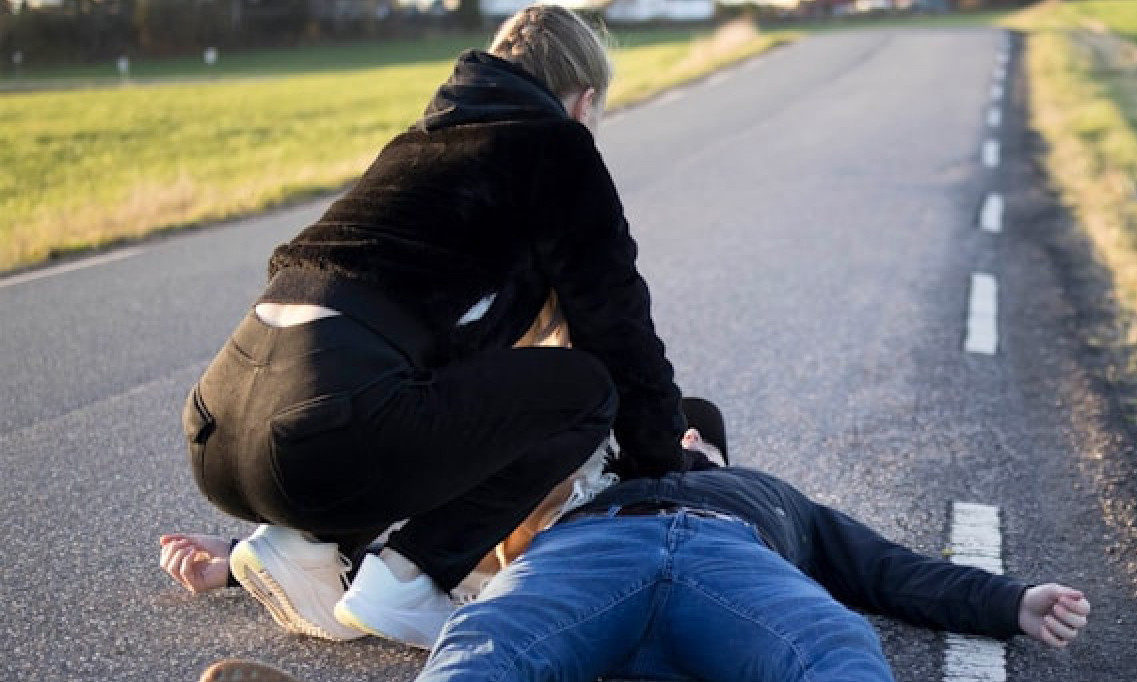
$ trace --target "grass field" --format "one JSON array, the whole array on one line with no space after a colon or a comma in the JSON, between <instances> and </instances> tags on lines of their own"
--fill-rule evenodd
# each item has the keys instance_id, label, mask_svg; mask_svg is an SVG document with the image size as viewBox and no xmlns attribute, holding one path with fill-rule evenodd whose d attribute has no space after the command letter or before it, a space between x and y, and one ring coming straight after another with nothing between
<instances>
[{"instance_id":1,"label":"grass field","mask_svg":"<svg viewBox=\"0 0 1137 682\"><path fill-rule=\"evenodd\" d=\"M1047 142L1046 166L1055 188L1094 246L1096 256L1110 274L1120 307L1118 328L1111 333L1121 344L1137 349L1137 119L1137 3L1124 0L1071 3L1046 2L1014 17L1008 25L1028 32L1025 64L1031 87L1031 124ZM1128 378L1137 377L1137 365L1117 370Z\"/></svg>"},{"instance_id":2,"label":"grass field","mask_svg":"<svg viewBox=\"0 0 1137 682\"><path fill-rule=\"evenodd\" d=\"M1060 7L1052 6L1049 11L1057 12L1061 20L1081 22L1092 28L1104 28L1121 37L1130 41L1137 41L1137 4L1129 0L1097 0L1074 3L1065 3Z\"/></svg>"},{"instance_id":3,"label":"grass field","mask_svg":"<svg viewBox=\"0 0 1137 682\"><path fill-rule=\"evenodd\" d=\"M0 93L0 271L38 262L56 255L175 228L249 213L284 202L338 188L358 175L391 136L413 121L462 48L484 45L484 35L244 54L221 58L213 75L194 60L141 63L132 67L134 82L120 84L117 77L73 70L25 73L18 84L55 80L70 85L81 80L87 88ZM618 74L609 102L617 108L788 39L788 35L767 36L736 25L719 31L658 30L619 36L614 57Z\"/></svg>"},{"instance_id":4,"label":"grass field","mask_svg":"<svg viewBox=\"0 0 1137 682\"><path fill-rule=\"evenodd\" d=\"M1137 2L1118 0L1070 3L1047 2L1016 16L1009 24L1028 32L1025 66L1030 87L1031 125L1046 141L1045 165L1053 185L1092 246L1095 257L1112 280L1112 297L1092 305L1112 311L1110 322L1081 330L1082 338L1099 349L1101 377L1112 385L1122 414L1133 424L1137 424ZM1101 509L1114 531L1133 546L1137 539L1130 483L1124 475L1101 475ZM1101 457L1100 452L1082 456L1086 463Z\"/></svg>"}]
</instances>

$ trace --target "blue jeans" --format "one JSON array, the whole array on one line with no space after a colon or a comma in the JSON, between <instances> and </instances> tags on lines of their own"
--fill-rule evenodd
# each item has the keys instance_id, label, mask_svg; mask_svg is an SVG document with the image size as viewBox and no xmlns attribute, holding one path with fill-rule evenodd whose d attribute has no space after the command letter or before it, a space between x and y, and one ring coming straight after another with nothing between
<instances>
[{"instance_id":1,"label":"blue jeans","mask_svg":"<svg viewBox=\"0 0 1137 682\"><path fill-rule=\"evenodd\" d=\"M740 521L705 518L682 512L664 516L587 517L561 523L538 535L526 553L493 580L478 601L461 609L450 619L418 680L422 682L568 681L593 682L602 677L669 681L737 682L757 680L788 682L793 680L869 682L893 679L875 632L864 618L839 604L820 586L767 547L752 527Z\"/></svg>"}]
</instances>

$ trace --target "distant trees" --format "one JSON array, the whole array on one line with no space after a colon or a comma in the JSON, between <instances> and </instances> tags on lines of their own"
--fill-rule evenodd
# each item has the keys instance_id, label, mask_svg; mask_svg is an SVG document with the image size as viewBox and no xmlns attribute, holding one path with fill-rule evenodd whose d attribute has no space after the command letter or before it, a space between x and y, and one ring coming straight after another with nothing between
<instances>
[{"instance_id":1,"label":"distant trees","mask_svg":"<svg viewBox=\"0 0 1137 682\"><path fill-rule=\"evenodd\" d=\"M194 52L206 46L237 47L290 44L303 40L371 35L378 33L393 19L395 0L165 0L42 0L30 3L26 0L0 0L0 63L11 69L13 54L20 53L25 63L76 62L111 59L121 55L157 55ZM472 4L477 12L477 0L463 0L463 4Z\"/></svg>"},{"instance_id":2,"label":"distant trees","mask_svg":"<svg viewBox=\"0 0 1137 682\"><path fill-rule=\"evenodd\" d=\"M464 28L477 28L481 27L484 21L481 11L481 5L480 0L460 0L456 13L458 21Z\"/></svg>"},{"instance_id":3,"label":"distant trees","mask_svg":"<svg viewBox=\"0 0 1137 682\"><path fill-rule=\"evenodd\" d=\"M34 8L20 0L0 0L0 54L7 63L17 51L23 56L33 54L43 61L80 61L94 57L116 53L130 42L132 33L128 17L124 16L126 0L61 0L57 3Z\"/></svg>"},{"instance_id":4,"label":"distant trees","mask_svg":"<svg viewBox=\"0 0 1137 682\"><path fill-rule=\"evenodd\" d=\"M309 21L310 0L132 0L133 9L132 20L138 47L145 54L155 54L184 51L205 46L256 45L289 43L302 36Z\"/></svg>"}]
</instances>

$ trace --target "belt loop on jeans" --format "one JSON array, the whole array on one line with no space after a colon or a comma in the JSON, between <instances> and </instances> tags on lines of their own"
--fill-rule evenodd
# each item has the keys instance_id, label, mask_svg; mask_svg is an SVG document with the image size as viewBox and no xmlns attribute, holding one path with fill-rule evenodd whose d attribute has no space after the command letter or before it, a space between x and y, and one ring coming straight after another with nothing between
<instances>
[{"instance_id":1,"label":"belt loop on jeans","mask_svg":"<svg viewBox=\"0 0 1137 682\"><path fill-rule=\"evenodd\" d=\"M621 510L622 506L617 504L610 505L605 514L606 517L611 518L619 515Z\"/></svg>"}]
</instances>

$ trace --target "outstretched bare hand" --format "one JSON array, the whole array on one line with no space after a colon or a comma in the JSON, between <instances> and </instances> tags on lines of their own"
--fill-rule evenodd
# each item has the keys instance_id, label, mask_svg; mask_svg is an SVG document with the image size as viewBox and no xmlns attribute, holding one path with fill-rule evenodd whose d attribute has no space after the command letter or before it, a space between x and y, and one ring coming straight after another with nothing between
<instances>
[{"instance_id":1,"label":"outstretched bare hand","mask_svg":"<svg viewBox=\"0 0 1137 682\"><path fill-rule=\"evenodd\" d=\"M1018 618L1020 629L1029 636L1054 647L1065 647L1075 638L1080 630L1086 625L1091 606L1080 591L1062 585L1051 583L1029 587L1024 595L1020 606Z\"/></svg>"},{"instance_id":2,"label":"outstretched bare hand","mask_svg":"<svg viewBox=\"0 0 1137 682\"><path fill-rule=\"evenodd\" d=\"M174 580L194 594L207 592L225 587L228 581L229 567L230 541L219 536L196 534L169 534L160 536L160 565Z\"/></svg>"}]
</instances>

